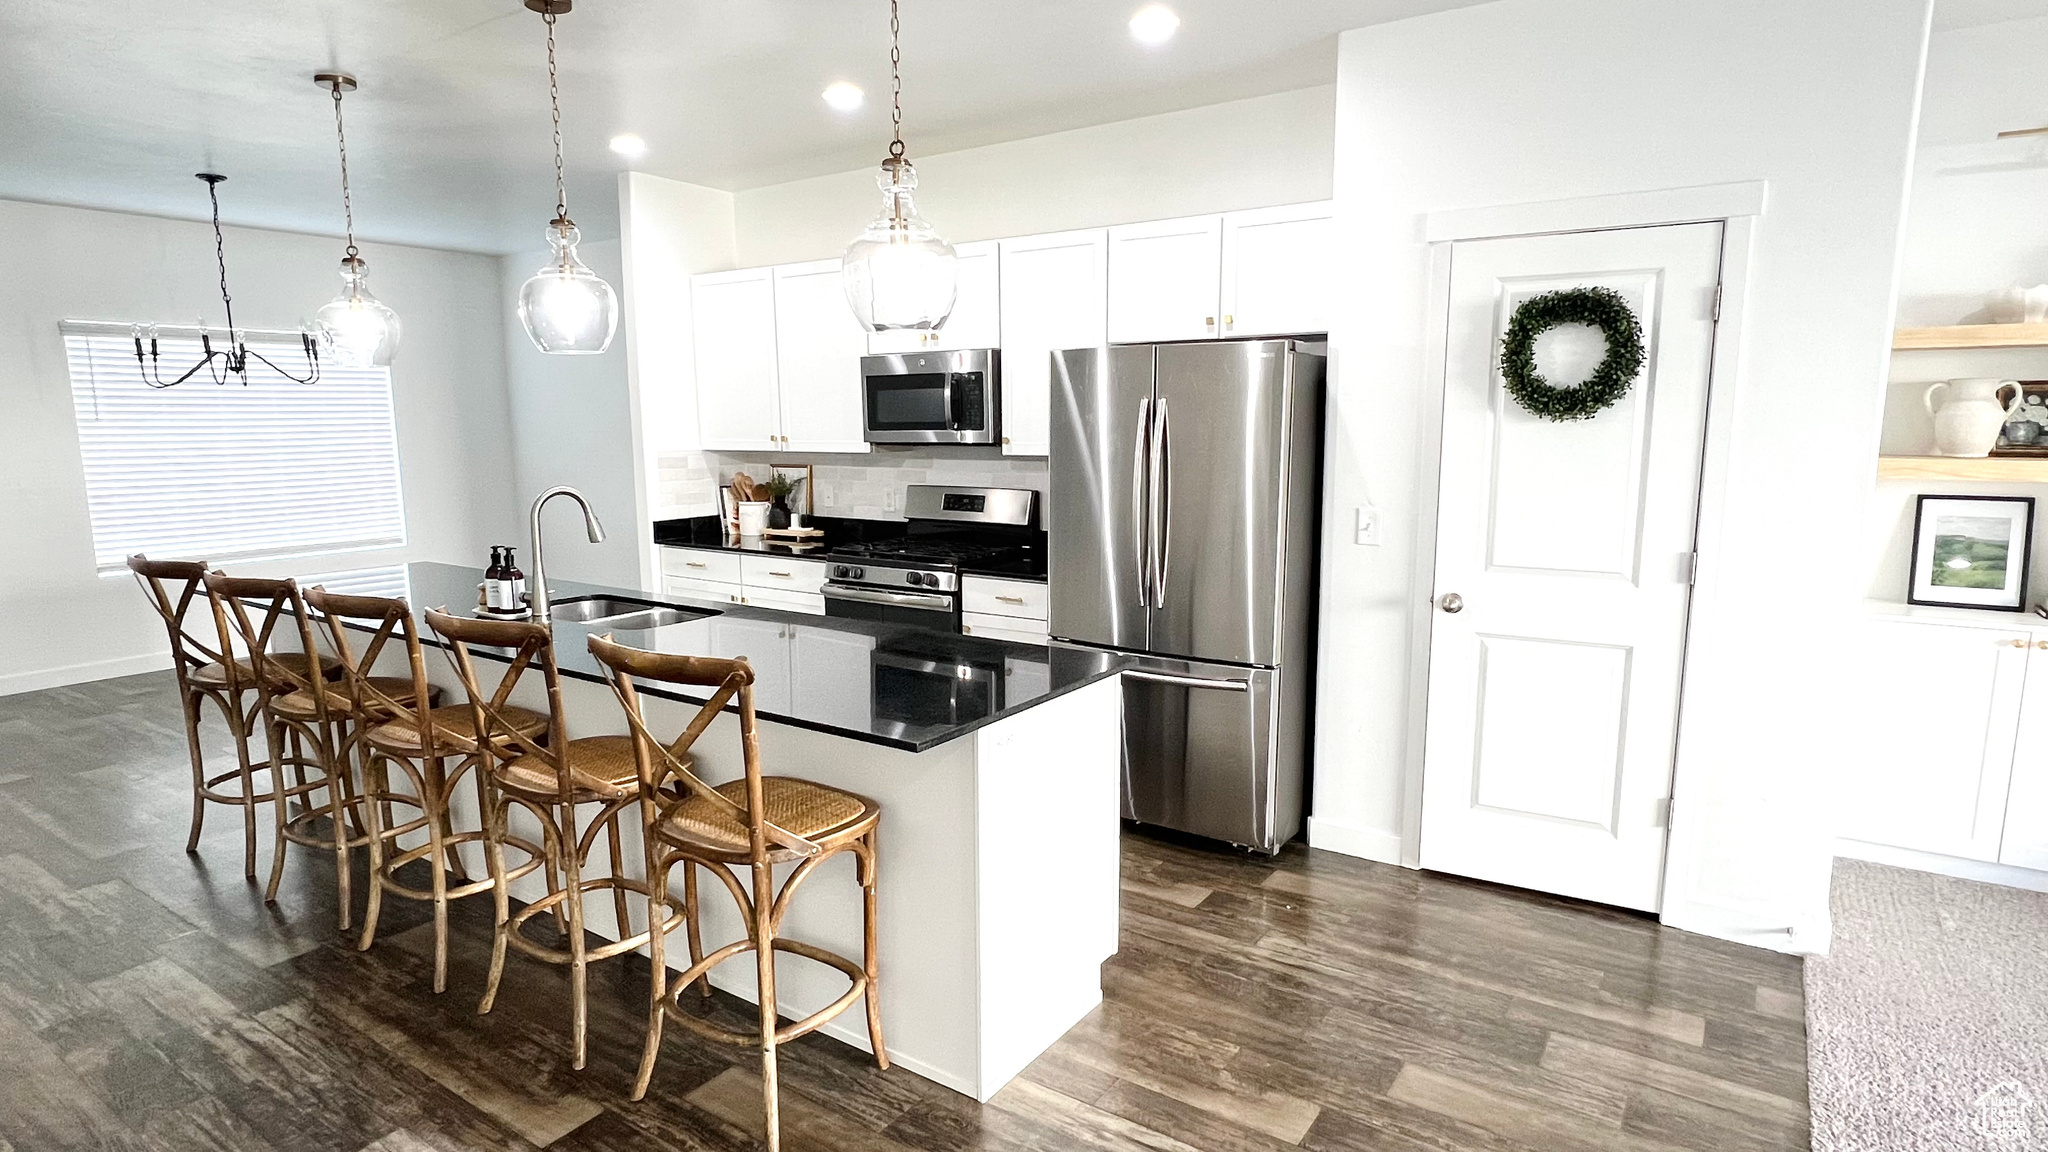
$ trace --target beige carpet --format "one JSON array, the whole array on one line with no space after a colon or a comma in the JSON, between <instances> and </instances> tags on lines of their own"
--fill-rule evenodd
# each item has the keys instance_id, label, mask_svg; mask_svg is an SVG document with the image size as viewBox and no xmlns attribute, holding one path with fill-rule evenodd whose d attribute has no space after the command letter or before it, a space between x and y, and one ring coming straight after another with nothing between
<instances>
[{"instance_id":1,"label":"beige carpet","mask_svg":"<svg viewBox=\"0 0 2048 1152\"><path fill-rule=\"evenodd\" d=\"M1834 943L1830 957L1809 960L1805 970L1813 1147L1820 1152L1862 1152L2048 1149L2048 895L1847 860L1837 860L1833 881Z\"/></svg>"}]
</instances>

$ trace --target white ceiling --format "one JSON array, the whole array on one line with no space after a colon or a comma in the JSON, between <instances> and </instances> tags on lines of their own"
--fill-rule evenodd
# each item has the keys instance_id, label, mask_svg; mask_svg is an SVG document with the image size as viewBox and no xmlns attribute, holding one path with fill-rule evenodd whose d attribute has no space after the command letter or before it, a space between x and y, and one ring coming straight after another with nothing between
<instances>
[{"instance_id":1,"label":"white ceiling","mask_svg":"<svg viewBox=\"0 0 2048 1152\"><path fill-rule=\"evenodd\" d=\"M330 102L309 76L329 67L356 73L363 87L346 102L359 235L372 239L497 252L536 248L553 212L542 20L516 0L4 0L0 11L0 196L190 217L207 214L199 170L225 172L223 215L231 223L338 233L339 209ZM651 145L638 170L733 190L875 163L888 140L887 0L582 0L558 25L572 213L590 236L615 235L614 175L627 164L606 148L613 133L636 131ZM1478 0L1172 0L1183 21L1180 36L1160 50L1134 45L1124 25L1141 0L905 0L904 11L905 132L912 157L1333 81L1336 32ZM868 106L851 116L831 112L818 93L839 78L866 88Z\"/></svg>"}]
</instances>

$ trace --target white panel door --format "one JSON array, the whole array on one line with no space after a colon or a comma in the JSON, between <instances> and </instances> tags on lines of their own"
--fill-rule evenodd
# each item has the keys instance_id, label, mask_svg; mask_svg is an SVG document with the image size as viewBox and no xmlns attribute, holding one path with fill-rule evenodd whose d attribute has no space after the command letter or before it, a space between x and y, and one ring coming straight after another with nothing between
<instances>
[{"instance_id":1,"label":"white panel door","mask_svg":"<svg viewBox=\"0 0 2048 1152\"><path fill-rule=\"evenodd\" d=\"M1421 862L1423 867L1637 909L1658 909L1673 757L1713 331L1711 305L1720 261L1721 225L1701 224L1458 243L1452 253L1426 736ZM1531 415L1504 393L1498 372L1500 338L1516 304L1548 290L1598 285L1619 291L1643 321L1646 366L1627 396L1589 421L1553 422ZM1584 377L1605 349L1594 329L1571 325L1539 339L1536 358L1547 378L1562 385Z\"/></svg>"},{"instance_id":2,"label":"white panel door","mask_svg":"<svg viewBox=\"0 0 2048 1152\"><path fill-rule=\"evenodd\" d=\"M865 439L859 363L867 348L867 334L854 317L843 291L839 259L778 266L773 269L781 413L779 450L851 453L869 452Z\"/></svg>"},{"instance_id":3,"label":"white panel door","mask_svg":"<svg viewBox=\"0 0 2048 1152\"><path fill-rule=\"evenodd\" d=\"M762 268L699 275L692 278L692 314L697 401L702 444L705 449L768 450L779 445L780 421L777 381L775 293L771 268Z\"/></svg>"},{"instance_id":4,"label":"white panel door","mask_svg":"<svg viewBox=\"0 0 2048 1152\"><path fill-rule=\"evenodd\" d=\"M2048 641L2029 639L2033 647L2028 659L2008 788L2004 797L2004 814L1998 861L2006 864L2048 871Z\"/></svg>"},{"instance_id":5,"label":"white panel door","mask_svg":"<svg viewBox=\"0 0 2048 1152\"><path fill-rule=\"evenodd\" d=\"M1841 797L1835 834L1850 839L1984 861L1998 860L2008 783L2014 768L2029 640L2016 632L1889 619L1861 621L1851 675L1857 676L1853 714L1839 718L1844 741Z\"/></svg>"},{"instance_id":6,"label":"white panel door","mask_svg":"<svg viewBox=\"0 0 2048 1152\"><path fill-rule=\"evenodd\" d=\"M999 288L999 242L983 241L956 245L957 295L954 309L942 329L930 332L899 330L871 333L868 338L870 352L875 354L923 351L944 351L1001 347Z\"/></svg>"},{"instance_id":7,"label":"white panel door","mask_svg":"<svg viewBox=\"0 0 2048 1152\"><path fill-rule=\"evenodd\" d=\"M1108 232L1099 228L1000 241L1000 293L1002 345L1002 433L1004 454L1042 456L1049 454L1050 356L1056 350L1099 346L1106 343Z\"/></svg>"},{"instance_id":8,"label":"white panel door","mask_svg":"<svg viewBox=\"0 0 2048 1152\"><path fill-rule=\"evenodd\" d=\"M1108 340L1113 343L1134 343L1212 338L1219 334L1222 217L1211 215L1109 228Z\"/></svg>"},{"instance_id":9,"label":"white panel door","mask_svg":"<svg viewBox=\"0 0 2048 1152\"><path fill-rule=\"evenodd\" d=\"M1327 333L1331 328L1330 301L1336 260L1334 207L1331 201L1229 213L1222 218L1221 323L1224 337L1243 337Z\"/></svg>"}]
</instances>

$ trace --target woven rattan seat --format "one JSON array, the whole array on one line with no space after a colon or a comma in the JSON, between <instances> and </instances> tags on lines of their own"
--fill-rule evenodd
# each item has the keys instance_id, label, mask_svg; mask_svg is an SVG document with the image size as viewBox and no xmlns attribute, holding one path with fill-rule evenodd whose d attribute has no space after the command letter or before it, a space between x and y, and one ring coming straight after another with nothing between
<instances>
[{"instance_id":1,"label":"woven rattan seat","mask_svg":"<svg viewBox=\"0 0 2048 1152\"><path fill-rule=\"evenodd\" d=\"M297 718L312 718L317 712L316 703L311 692L303 689L272 698L271 706L281 715ZM382 693L403 704L412 704L414 697L414 686L410 677L368 677L368 681ZM353 699L345 684L326 688L326 706L331 714L353 714Z\"/></svg>"},{"instance_id":2,"label":"woven rattan seat","mask_svg":"<svg viewBox=\"0 0 2048 1152\"><path fill-rule=\"evenodd\" d=\"M475 746L472 710L468 704L451 704L432 709L428 721L434 726L435 741L451 751L473 751ZM406 716L371 728L364 738L374 747L403 754L420 752L422 745L418 724L412 716ZM548 730L548 717L530 710L508 705L498 709L501 720L521 735L535 738Z\"/></svg>"},{"instance_id":3,"label":"woven rattan seat","mask_svg":"<svg viewBox=\"0 0 2048 1152\"><path fill-rule=\"evenodd\" d=\"M765 821L804 839L829 841L835 832L858 824L877 807L858 796L804 779L776 776L761 777ZM701 795L693 795L671 809L658 826L660 836L680 845L743 857L749 852L750 839L748 827L733 815L731 809ZM719 786L714 790L736 805L745 808L747 782L743 778ZM795 859L797 854L786 850L773 854L779 859Z\"/></svg>"},{"instance_id":4,"label":"woven rattan seat","mask_svg":"<svg viewBox=\"0 0 2048 1152\"><path fill-rule=\"evenodd\" d=\"M215 662L201 665L190 670L189 678L195 685L216 688L225 688L228 683L228 672L222 664ZM237 678L243 686L253 686L257 677L251 660L239 658L234 661L237 671ZM323 673L329 680L338 678L344 673L341 665L332 657L322 654L319 658Z\"/></svg>"},{"instance_id":5,"label":"woven rattan seat","mask_svg":"<svg viewBox=\"0 0 2048 1152\"><path fill-rule=\"evenodd\" d=\"M638 781L632 739L627 736L599 736L568 741L564 755L577 801L613 799L636 794ZM558 795L559 785L555 766L535 756L521 756L499 764L494 772L495 779L504 786L551 801Z\"/></svg>"}]
</instances>

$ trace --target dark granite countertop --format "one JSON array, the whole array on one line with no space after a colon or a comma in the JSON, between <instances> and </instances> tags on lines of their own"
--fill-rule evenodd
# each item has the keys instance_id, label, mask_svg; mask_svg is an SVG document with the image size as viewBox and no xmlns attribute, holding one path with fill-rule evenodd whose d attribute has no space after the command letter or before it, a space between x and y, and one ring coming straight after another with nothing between
<instances>
[{"instance_id":1,"label":"dark granite countertop","mask_svg":"<svg viewBox=\"0 0 2048 1152\"><path fill-rule=\"evenodd\" d=\"M907 522L819 516L809 517L809 525L824 530L824 536L798 540L763 537L742 537L726 533L718 516L705 516L653 522L653 540L657 545L727 551L763 553L788 556L819 557L839 546L876 540L893 539L907 533ZM1041 542L1026 559L999 565L961 564L961 573L1043 583L1046 579L1045 550Z\"/></svg>"},{"instance_id":2,"label":"dark granite countertop","mask_svg":"<svg viewBox=\"0 0 2048 1152\"><path fill-rule=\"evenodd\" d=\"M632 630L555 621L557 663L565 676L603 684L603 669L587 649L588 634L610 631L618 642L648 650L725 658L747 657L756 670L756 710L763 719L919 753L1121 671L1128 661L1113 654L1059 645L1028 645L889 624L807 615L681 596L651 596L636 592L551 578L552 601L600 595L703 612L700 618L652 629ZM417 613L444 606L460 610L475 605L481 569L435 563L407 564L407 597ZM711 692L642 683L641 692L684 701L703 701ZM504 659L495 649L475 649L477 657ZM421 619L422 642L439 643Z\"/></svg>"}]
</instances>

